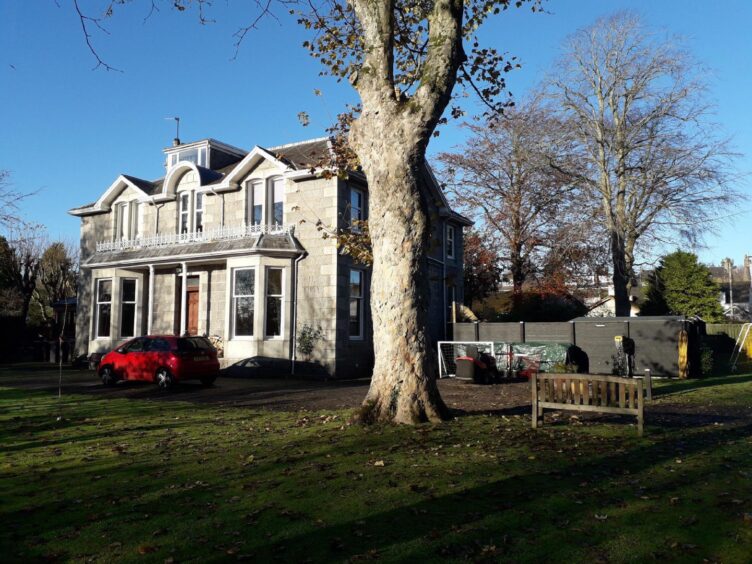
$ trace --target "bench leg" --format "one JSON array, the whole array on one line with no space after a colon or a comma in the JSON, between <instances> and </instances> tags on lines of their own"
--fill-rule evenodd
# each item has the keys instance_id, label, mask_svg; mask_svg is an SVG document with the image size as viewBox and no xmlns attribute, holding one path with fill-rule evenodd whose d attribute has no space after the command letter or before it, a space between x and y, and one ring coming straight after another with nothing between
<instances>
[{"instance_id":1,"label":"bench leg","mask_svg":"<svg viewBox=\"0 0 752 564\"><path fill-rule=\"evenodd\" d=\"M644 433L644 415L640 413L637 417L638 421L638 436L642 437Z\"/></svg>"}]
</instances>

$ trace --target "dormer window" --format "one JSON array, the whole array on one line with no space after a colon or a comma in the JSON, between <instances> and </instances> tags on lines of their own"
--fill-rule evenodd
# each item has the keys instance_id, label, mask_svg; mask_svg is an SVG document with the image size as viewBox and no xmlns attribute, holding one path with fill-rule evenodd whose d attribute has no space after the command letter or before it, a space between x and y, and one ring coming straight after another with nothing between
<instances>
[{"instance_id":1,"label":"dormer window","mask_svg":"<svg viewBox=\"0 0 752 564\"><path fill-rule=\"evenodd\" d=\"M190 162L202 167L208 167L207 151L206 147L192 147L194 148L189 148L169 154L167 164L170 169L179 162Z\"/></svg>"}]
</instances>

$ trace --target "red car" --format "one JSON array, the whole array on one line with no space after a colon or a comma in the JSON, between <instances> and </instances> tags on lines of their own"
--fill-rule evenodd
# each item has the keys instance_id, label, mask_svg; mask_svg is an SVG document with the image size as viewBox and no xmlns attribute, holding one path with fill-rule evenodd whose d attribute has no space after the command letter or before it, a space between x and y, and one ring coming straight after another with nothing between
<instances>
[{"instance_id":1,"label":"red car","mask_svg":"<svg viewBox=\"0 0 752 564\"><path fill-rule=\"evenodd\" d=\"M203 385L210 386L219 374L219 363L216 350L205 337L146 336L133 339L102 357L98 369L98 373L104 385L113 385L120 380L137 380L153 382L163 389L168 389L176 382L193 379L199 379Z\"/></svg>"}]
</instances>

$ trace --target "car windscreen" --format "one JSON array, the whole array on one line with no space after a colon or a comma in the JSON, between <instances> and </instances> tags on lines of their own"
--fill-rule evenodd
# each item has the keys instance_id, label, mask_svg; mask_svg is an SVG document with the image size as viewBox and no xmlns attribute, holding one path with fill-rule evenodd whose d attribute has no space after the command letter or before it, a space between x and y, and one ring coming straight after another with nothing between
<instances>
[{"instance_id":1,"label":"car windscreen","mask_svg":"<svg viewBox=\"0 0 752 564\"><path fill-rule=\"evenodd\" d=\"M215 350L208 339L201 337L184 337L177 340L177 350L181 352L201 351L203 352Z\"/></svg>"}]
</instances>

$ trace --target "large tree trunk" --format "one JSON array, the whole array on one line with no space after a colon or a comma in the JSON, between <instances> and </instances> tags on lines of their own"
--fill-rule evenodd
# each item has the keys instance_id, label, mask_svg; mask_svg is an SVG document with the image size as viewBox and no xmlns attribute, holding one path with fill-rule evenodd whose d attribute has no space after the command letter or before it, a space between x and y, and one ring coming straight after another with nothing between
<instances>
[{"instance_id":1,"label":"large tree trunk","mask_svg":"<svg viewBox=\"0 0 752 564\"><path fill-rule=\"evenodd\" d=\"M381 124L381 136L367 145L357 134L353 136L364 171L367 176L370 194L369 229L373 251L373 270L371 285L371 306L373 321L375 364L370 388L364 402L363 419L367 421L390 421L400 423L413 423L446 419L448 411L439 394L436 383L437 366L434 348L429 346L426 328L430 295L426 255L431 231L426 195L421 179L424 162L419 139L409 139L409 133L400 133L395 123Z\"/></svg>"},{"instance_id":2,"label":"large tree trunk","mask_svg":"<svg viewBox=\"0 0 752 564\"><path fill-rule=\"evenodd\" d=\"M631 267L627 261L624 240L619 233L614 230L610 235L613 266L613 274L612 279L614 288L615 310L615 316L630 316L631 312L630 290L631 284Z\"/></svg>"}]
</instances>

